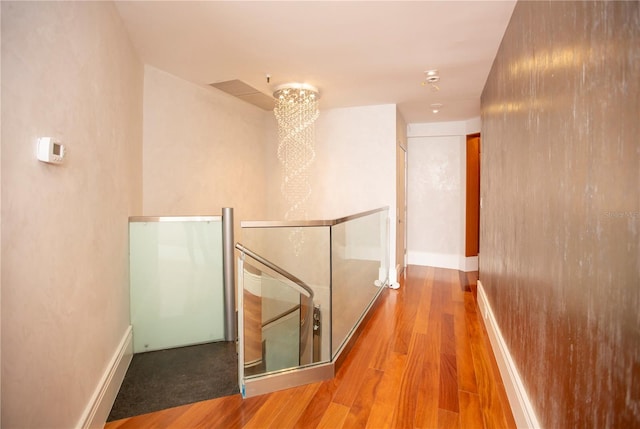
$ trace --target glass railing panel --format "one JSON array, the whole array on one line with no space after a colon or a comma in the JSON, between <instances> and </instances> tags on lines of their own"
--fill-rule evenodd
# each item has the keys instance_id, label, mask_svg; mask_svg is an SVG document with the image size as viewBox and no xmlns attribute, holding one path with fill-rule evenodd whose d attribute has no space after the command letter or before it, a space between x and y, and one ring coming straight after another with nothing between
<instances>
[{"instance_id":1,"label":"glass railing panel","mask_svg":"<svg viewBox=\"0 0 640 429\"><path fill-rule=\"evenodd\" d=\"M336 354L364 315L366 311L385 284L388 276L388 236L387 227L388 210L384 209L364 216L353 218L337 224L332 227L331 241L332 251L332 295L331 299L332 311L332 357Z\"/></svg>"},{"instance_id":2,"label":"glass railing panel","mask_svg":"<svg viewBox=\"0 0 640 429\"><path fill-rule=\"evenodd\" d=\"M157 350L222 340L224 339L224 311L222 257L222 221L220 216L167 221L130 221L130 306L134 353Z\"/></svg>"},{"instance_id":3,"label":"glass railing panel","mask_svg":"<svg viewBox=\"0 0 640 429\"><path fill-rule=\"evenodd\" d=\"M241 280L241 289L243 305L240 314L242 318L240 337L240 343L243 348L244 377L259 375L312 363L313 334L311 329L312 323L309 309L313 298L304 292L298 284L280 275L257 261L256 262L246 255L239 265Z\"/></svg>"},{"instance_id":4,"label":"glass railing panel","mask_svg":"<svg viewBox=\"0 0 640 429\"><path fill-rule=\"evenodd\" d=\"M331 359L330 348L330 280L331 276L330 253L330 226L291 226L265 227L246 227L244 221L239 241L245 246L258 254L266 257L272 262L303 281L314 291L314 305L318 306L321 323L320 335L317 339L319 345L316 349L317 355L315 361L327 361Z\"/></svg>"},{"instance_id":5,"label":"glass railing panel","mask_svg":"<svg viewBox=\"0 0 640 429\"><path fill-rule=\"evenodd\" d=\"M262 315L262 334L265 345L266 372L275 371L300 365L300 349L301 345L300 332L300 309L301 295L294 289L287 286L285 281L272 277L263 271L261 281Z\"/></svg>"}]
</instances>

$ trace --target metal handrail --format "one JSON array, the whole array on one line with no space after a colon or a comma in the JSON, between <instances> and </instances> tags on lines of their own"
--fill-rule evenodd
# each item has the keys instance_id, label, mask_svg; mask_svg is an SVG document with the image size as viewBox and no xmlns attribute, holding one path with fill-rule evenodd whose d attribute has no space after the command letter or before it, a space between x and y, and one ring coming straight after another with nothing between
<instances>
[{"instance_id":1,"label":"metal handrail","mask_svg":"<svg viewBox=\"0 0 640 429\"><path fill-rule=\"evenodd\" d=\"M303 359L303 355L308 356L303 351L302 345L307 343L309 336L314 334L314 329L315 325L313 320L314 314L314 303L313 305L314 294L313 289L301 280L272 262L257 254L239 243L236 243L235 248L246 255L290 281L301 289L297 289L286 282L282 283L296 290L300 295L305 296L306 304L302 304L302 297L299 304L272 318L262 324L263 329L268 325L276 322L298 310L300 311L300 352L299 350L300 363ZM311 343L311 351L308 357L310 361L304 363L309 363L314 362L313 343Z\"/></svg>"},{"instance_id":2,"label":"metal handrail","mask_svg":"<svg viewBox=\"0 0 640 429\"><path fill-rule=\"evenodd\" d=\"M301 280L292 274L288 272L272 262L266 259L247 248L240 243L236 243L235 248L241 252L246 254L277 273L291 281L297 285L306 292L308 297L312 299L314 298L314 294L313 289Z\"/></svg>"},{"instance_id":3,"label":"metal handrail","mask_svg":"<svg viewBox=\"0 0 640 429\"><path fill-rule=\"evenodd\" d=\"M202 222L221 221L223 216L205 215L200 216L129 216L129 223L151 222L149 223L158 222Z\"/></svg>"},{"instance_id":4,"label":"metal handrail","mask_svg":"<svg viewBox=\"0 0 640 429\"><path fill-rule=\"evenodd\" d=\"M273 323L291 314L300 309L302 305L298 304L283 312L278 315L273 317L262 323L262 328L264 328Z\"/></svg>"},{"instance_id":5,"label":"metal handrail","mask_svg":"<svg viewBox=\"0 0 640 429\"><path fill-rule=\"evenodd\" d=\"M241 221L241 228L265 228L288 227L319 227L326 226L330 227L342 223L370 215L375 213L384 211L389 209L389 206L385 206L380 208L358 213L344 217L331 220L318 220L296 221Z\"/></svg>"}]
</instances>

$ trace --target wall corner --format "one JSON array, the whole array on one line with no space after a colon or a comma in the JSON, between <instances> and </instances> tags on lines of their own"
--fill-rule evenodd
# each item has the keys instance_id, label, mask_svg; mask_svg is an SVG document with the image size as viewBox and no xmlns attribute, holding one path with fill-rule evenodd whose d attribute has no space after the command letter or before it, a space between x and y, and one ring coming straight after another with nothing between
<instances>
[{"instance_id":1,"label":"wall corner","mask_svg":"<svg viewBox=\"0 0 640 429\"><path fill-rule=\"evenodd\" d=\"M88 404L77 427L84 429L94 429L103 428L111 410L123 381L128 368L133 356L132 328L129 324L124 334L119 345L115 351Z\"/></svg>"}]
</instances>

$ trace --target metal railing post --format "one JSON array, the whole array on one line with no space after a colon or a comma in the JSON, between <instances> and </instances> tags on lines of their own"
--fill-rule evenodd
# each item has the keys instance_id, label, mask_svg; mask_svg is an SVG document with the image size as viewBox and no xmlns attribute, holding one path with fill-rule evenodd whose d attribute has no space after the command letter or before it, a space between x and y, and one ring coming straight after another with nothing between
<instances>
[{"instance_id":1,"label":"metal railing post","mask_svg":"<svg viewBox=\"0 0 640 429\"><path fill-rule=\"evenodd\" d=\"M235 289L234 266L234 231L233 208L225 208L222 208L222 220L223 234L222 238L223 246L223 272L224 294L224 314L225 322L224 333L225 341L236 341L237 337L237 327L235 303Z\"/></svg>"}]
</instances>

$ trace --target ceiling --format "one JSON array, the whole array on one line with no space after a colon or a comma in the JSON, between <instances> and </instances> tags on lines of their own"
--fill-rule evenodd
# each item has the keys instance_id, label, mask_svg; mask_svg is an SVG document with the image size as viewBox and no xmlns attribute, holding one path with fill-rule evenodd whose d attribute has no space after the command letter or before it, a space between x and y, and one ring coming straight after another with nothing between
<instances>
[{"instance_id":1,"label":"ceiling","mask_svg":"<svg viewBox=\"0 0 640 429\"><path fill-rule=\"evenodd\" d=\"M140 56L145 63L200 85L238 79L270 96L277 85L290 82L306 83L317 87L321 93L320 109L395 103L407 123L436 122L468 119L480 115L480 96L516 1L450 1L443 1L183 1L117 1L116 6ZM425 70L439 69L438 90L429 84L424 85ZM434 102L443 105L437 114L432 112Z\"/></svg>"}]
</instances>

